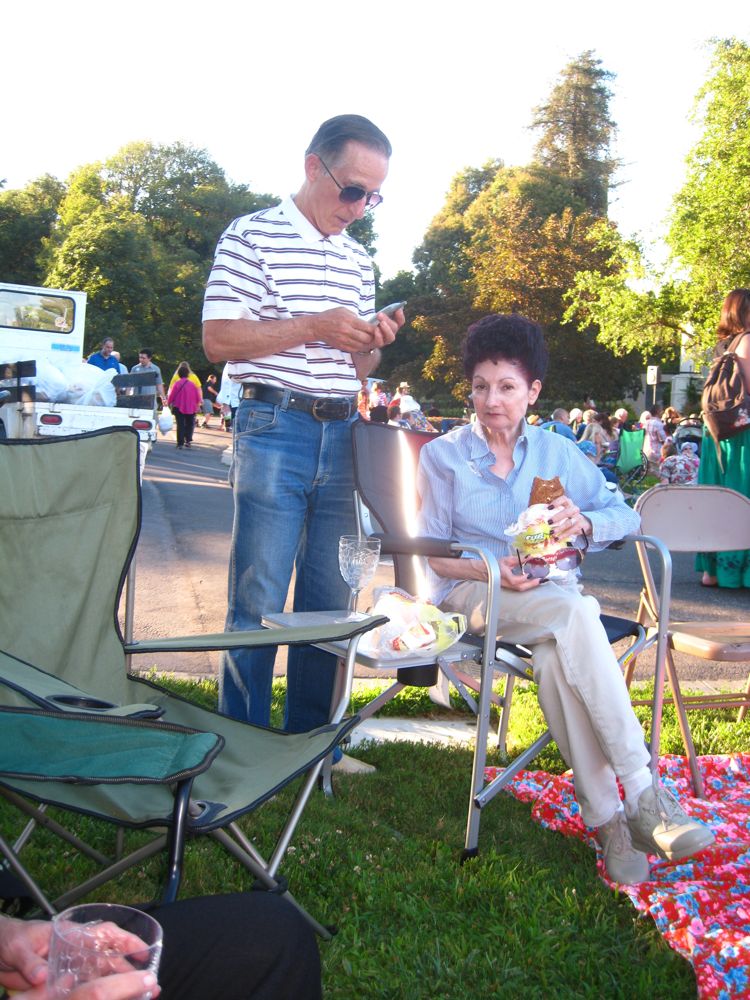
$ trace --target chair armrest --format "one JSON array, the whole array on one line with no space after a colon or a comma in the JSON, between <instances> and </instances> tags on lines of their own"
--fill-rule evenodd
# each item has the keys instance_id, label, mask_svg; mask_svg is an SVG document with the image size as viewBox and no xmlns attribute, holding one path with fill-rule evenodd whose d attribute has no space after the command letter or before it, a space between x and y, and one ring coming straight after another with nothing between
<instances>
[{"instance_id":1,"label":"chair armrest","mask_svg":"<svg viewBox=\"0 0 750 1000\"><path fill-rule=\"evenodd\" d=\"M458 543L448 540L424 536L403 536L381 533L374 533L371 537L381 539L381 553L388 555L416 555L424 557L435 557L456 558L460 557L462 549L456 547Z\"/></svg>"},{"instance_id":2,"label":"chair armrest","mask_svg":"<svg viewBox=\"0 0 750 1000\"><path fill-rule=\"evenodd\" d=\"M273 629L262 629L134 641L124 645L125 652L131 654L218 650L224 650L247 647L290 645L306 645L320 642L347 641L389 621L383 616L370 616L364 619L316 626Z\"/></svg>"},{"instance_id":3,"label":"chair armrest","mask_svg":"<svg viewBox=\"0 0 750 1000\"><path fill-rule=\"evenodd\" d=\"M190 779L206 770L224 746L224 737L213 732L203 732L172 724L130 719L115 719L85 714L52 714L31 709L0 708L0 726L4 735L0 746L0 779L19 779L44 782L53 781L88 784L133 782L152 784L169 784Z\"/></svg>"}]
</instances>

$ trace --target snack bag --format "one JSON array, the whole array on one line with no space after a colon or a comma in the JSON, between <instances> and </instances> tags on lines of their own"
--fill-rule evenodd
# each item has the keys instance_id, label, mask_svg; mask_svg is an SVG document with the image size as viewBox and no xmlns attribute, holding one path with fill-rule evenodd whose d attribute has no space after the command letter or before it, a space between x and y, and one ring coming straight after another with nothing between
<instances>
[{"instance_id":1,"label":"snack bag","mask_svg":"<svg viewBox=\"0 0 750 1000\"><path fill-rule=\"evenodd\" d=\"M369 655L394 659L416 653L437 654L447 649L461 638L466 629L466 616L459 614L452 614L442 611L430 602L418 599L396 587L382 587L375 591L375 600L371 613L383 615L389 618L388 623L366 634L360 642L359 650Z\"/></svg>"},{"instance_id":2,"label":"snack bag","mask_svg":"<svg viewBox=\"0 0 750 1000\"><path fill-rule=\"evenodd\" d=\"M520 514L517 521L506 528L504 533L511 539L511 544L518 553L522 562L530 557L543 559L548 565L548 576L552 579L566 579L571 570L558 568L555 558L557 553L572 546L573 538L553 538L551 526L548 522L549 513L548 504L559 496L563 495L564 491L557 476L551 480L542 480L537 476L533 482L530 500L530 506Z\"/></svg>"}]
</instances>

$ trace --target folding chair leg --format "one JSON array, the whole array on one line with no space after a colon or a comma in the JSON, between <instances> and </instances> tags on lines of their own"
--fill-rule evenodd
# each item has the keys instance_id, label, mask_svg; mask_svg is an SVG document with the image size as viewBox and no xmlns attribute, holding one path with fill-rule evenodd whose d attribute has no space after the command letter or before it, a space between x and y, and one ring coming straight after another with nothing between
<instances>
[{"instance_id":1,"label":"folding chair leg","mask_svg":"<svg viewBox=\"0 0 750 1000\"><path fill-rule=\"evenodd\" d=\"M666 659L666 669L673 696L673 701L684 745L688 758L695 794L699 798L706 798L702 779L697 762L697 756L688 721L679 681L675 667L671 650L667 650Z\"/></svg>"},{"instance_id":2,"label":"folding chair leg","mask_svg":"<svg viewBox=\"0 0 750 1000\"><path fill-rule=\"evenodd\" d=\"M294 897L285 886L285 883L269 875L263 859L253 847L240 835L243 843L237 843L223 828L212 831L211 836L218 842L249 871L253 874L260 883L269 891L276 892L291 903L309 923L317 934L324 940L330 940L333 936L331 931L317 921L312 916ZM238 832L232 823L232 832L235 836Z\"/></svg>"},{"instance_id":3,"label":"folding chair leg","mask_svg":"<svg viewBox=\"0 0 750 1000\"><path fill-rule=\"evenodd\" d=\"M77 851L88 857L99 865L107 865L111 864L111 859L99 852L58 823L47 814L45 806L36 806L9 789L2 789L2 796L22 812L31 817L32 822L48 830L68 843ZM15 845L15 850L19 851L23 842L27 839L33 827L28 826Z\"/></svg>"},{"instance_id":4,"label":"folding chair leg","mask_svg":"<svg viewBox=\"0 0 750 1000\"><path fill-rule=\"evenodd\" d=\"M498 748L501 753L507 754L507 735L509 726L511 705L515 682L515 677L510 674L506 674L504 690L501 702L501 708L498 729Z\"/></svg>"},{"instance_id":5,"label":"folding chair leg","mask_svg":"<svg viewBox=\"0 0 750 1000\"><path fill-rule=\"evenodd\" d=\"M738 714L737 721L742 722L747 714L748 704L744 704L739 708ZM748 682L745 691L745 698L750 702L750 674L748 677Z\"/></svg>"},{"instance_id":6,"label":"folding chair leg","mask_svg":"<svg viewBox=\"0 0 750 1000\"><path fill-rule=\"evenodd\" d=\"M160 835L141 848L118 861L96 875L54 900L54 906L59 910L65 909L70 905L131 868L140 864L164 850L167 843L167 835Z\"/></svg>"},{"instance_id":7,"label":"folding chair leg","mask_svg":"<svg viewBox=\"0 0 750 1000\"><path fill-rule=\"evenodd\" d=\"M366 705L357 713L362 721L369 718L382 708L382 707L396 696L406 685L396 682Z\"/></svg>"},{"instance_id":8,"label":"folding chair leg","mask_svg":"<svg viewBox=\"0 0 750 1000\"><path fill-rule=\"evenodd\" d=\"M10 869L18 878L28 890L30 895L42 910L51 918L57 912L53 904L49 901L35 881L20 862L15 852L4 838L0 835L0 852L5 858Z\"/></svg>"}]
</instances>

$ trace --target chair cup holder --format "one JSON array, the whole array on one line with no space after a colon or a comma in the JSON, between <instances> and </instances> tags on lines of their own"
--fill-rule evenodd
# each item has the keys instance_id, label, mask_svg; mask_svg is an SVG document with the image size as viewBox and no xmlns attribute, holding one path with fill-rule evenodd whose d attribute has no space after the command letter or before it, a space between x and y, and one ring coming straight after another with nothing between
<instances>
[{"instance_id":1,"label":"chair cup holder","mask_svg":"<svg viewBox=\"0 0 750 1000\"><path fill-rule=\"evenodd\" d=\"M439 673L437 663L425 666L409 667L401 668L397 670L397 681L402 684L409 686L414 686L431 687L437 683Z\"/></svg>"},{"instance_id":2,"label":"chair cup holder","mask_svg":"<svg viewBox=\"0 0 750 1000\"><path fill-rule=\"evenodd\" d=\"M82 695L52 695L47 700L51 702L65 707L90 711L104 711L112 709L117 706L113 703Z\"/></svg>"}]
</instances>

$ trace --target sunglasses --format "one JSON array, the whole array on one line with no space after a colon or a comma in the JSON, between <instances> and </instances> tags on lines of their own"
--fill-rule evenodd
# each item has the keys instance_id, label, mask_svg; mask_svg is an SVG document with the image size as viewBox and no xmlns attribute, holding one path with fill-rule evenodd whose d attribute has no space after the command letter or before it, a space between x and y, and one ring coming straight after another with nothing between
<instances>
[{"instance_id":1,"label":"sunglasses","mask_svg":"<svg viewBox=\"0 0 750 1000\"><path fill-rule=\"evenodd\" d=\"M339 189L339 200L343 203L348 204L352 204L365 198L367 208L373 209L382 203L383 199L382 195L378 192L367 192L364 188L354 185L350 185L342 186L335 177L320 156L318 154L318 158L326 171Z\"/></svg>"},{"instance_id":2,"label":"sunglasses","mask_svg":"<svg viewBox=\"0 0 750 1000\"><path fill-rule=\"evenodd\" d=\"M530 579L544 579L548 577L553 563L561 571L575 570L581 563L589 544L588 536L584 531L583 536L585 544L583 550L572 547L561 549L547 558L536 556L530 556L523 561L517 549L516 552L520 568L526 577Z\"/></svg>"}]
</instances>

